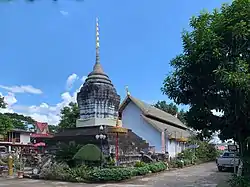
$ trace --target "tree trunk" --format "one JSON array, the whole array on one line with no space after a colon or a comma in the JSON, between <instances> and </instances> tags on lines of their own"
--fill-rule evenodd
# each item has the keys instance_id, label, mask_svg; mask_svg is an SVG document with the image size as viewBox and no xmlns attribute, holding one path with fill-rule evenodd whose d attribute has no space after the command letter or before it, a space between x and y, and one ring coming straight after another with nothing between
<instances>
[{"instance_id":1,"label":"tree trunk","mask_svg":"<svg viewBox=\"0 0 250 187\"><path fill-rule=\"evenodd\" d=\"M242 175L245 176L250 176L250 155L248 146L248 142L247 142L245 137L242 141L241 139L240 146L240 150L242 151L240 151L242 159L243 159L243 170Z\"/></svg>"}]
</instances>

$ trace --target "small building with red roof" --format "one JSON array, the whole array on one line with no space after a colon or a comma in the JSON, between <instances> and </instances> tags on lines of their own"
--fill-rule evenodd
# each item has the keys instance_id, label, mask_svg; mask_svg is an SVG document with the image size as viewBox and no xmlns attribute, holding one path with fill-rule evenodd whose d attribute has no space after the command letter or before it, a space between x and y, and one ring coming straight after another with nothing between
<instances>
[{"instance_id":1,"label":"small building with red roof","mask_svg":"<svg viewBox=\"0 0 250 187\"><path fill-rule=\"evenodd\" d=\"M31 139L32 143L37 144L35 143L40 143L46 141L48 139L52 138L53 136L54 135L50 134L49 130L48 123L42 122L36 122L34 125L34 131L31 135Z\"/></svg>"}]
</instances>

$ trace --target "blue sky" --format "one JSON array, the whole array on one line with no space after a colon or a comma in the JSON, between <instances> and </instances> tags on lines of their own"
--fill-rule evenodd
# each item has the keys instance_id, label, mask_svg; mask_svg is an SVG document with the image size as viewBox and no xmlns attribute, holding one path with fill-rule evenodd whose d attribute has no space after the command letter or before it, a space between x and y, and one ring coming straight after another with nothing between
<instances>
[{"instance_id":1,"label":"blue sky","mask_svg":"<svg viewBox=\"0 0 250 187\"><path fill-rule=\"evenodd\" d=\"M14 0L10 3L6 2L0 3L0 61L1 65L0 82L0 92L9 104L7 111L13 111L29 115L40 121L45 121L55 124L59 119L58 113L61 107L66 105L69 101L74 100L77 90L82 83L81 78L88 75L92 68L95 61L95 18L99 17L100 31L100 56L102 66L111 79L122 99L125 95L125 88L127 84L132 95L145 101L152 102L159 100L168 100L167 96L162 95L160 90L165 76L172 70L168 62L182 51L181 33L184 28L189 29L188 23L191 16L196 15L203 9L211 10L217 8L227 0L177 0L173 1L163 0L128 0L124 1L110 0L103 1L99 0L86 0L82 1L68 0L59 0L55 3L49 0L37 0L33 3L28 3L23 0Z\"/></svg>"}]
</instances>

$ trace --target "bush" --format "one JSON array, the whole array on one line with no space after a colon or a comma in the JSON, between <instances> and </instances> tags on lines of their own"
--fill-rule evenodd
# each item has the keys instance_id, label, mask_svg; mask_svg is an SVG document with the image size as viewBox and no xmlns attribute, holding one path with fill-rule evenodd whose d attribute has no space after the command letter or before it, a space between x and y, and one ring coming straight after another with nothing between
<instances>
[{"instance_id":1,"label":"bush","mask_svg":"<svg viewBox=\"0 0 250 187\"><path fill-rule=\"evenodd\" d=\"M153 173L159 172L164 170L168 168L167 167L165 163L163 162L158 162L149 164L148 165L144 167L148 167L149 170Z\"/></svg>"},{"instance_id":2,"label":"bush","mask_svg":"<svg viewBox=\"0 0 250 187\"><path fill-rule=\"evenodd\" d=\"M100 149L100 148L93 144L88 144L86 145L85 145L80 149L78 151L74 156L73 159L79 160L82 161L88 161L92 162L99 161L99 163L101 158L104 159L104 156Z\"/></svg>"},{"instance_id":3,"label":"bush","mask_svg":"<svg viewBox=\"0 0 250 187\"><path fill-rule=\"evenodd\" d=\"M233 175L233 176L229 181L230 186L233 187L249 187L250 185L250 179L246 177L242 176Z\"/></svg>"},{"instance_id":4,"label":"bush","mask_svg":"<svg viewBox=\"0 0 250 187\"><path fill-rule=\"evenodd\" d=\"M88 176L87 180L90 181L98 182L109 181L121 181L126 179L130 179L131 177L136 176L145 175L151 172L154 173L158 172L163 171L168 168L164 162L156 162L158 163L145 164L139 163L138 162L137 167L131 168L125 168L115 167L117 168L94 169L89 172L88 171Z\"/></svg>"},{"instance_id":5,"label":"bush","mask_svg":"<svg viewBox=\"0 0 250 187\"><path fill-rule=\"evenodd\" d=\"M184 161L184 165L194 164L198 162L200 163L210 161L214 161L219 155L219 151L212 145L205 141L201 141L193 139L191 139L188 143L192 145L197 144L198 146L199 147L194 150L195 149L186 149L179 154L178 155L179 160L183 160ZM180 164L179 161L177 161L178 163L173 164L173 165L177 164L179 168L181 166L181 162Z\"/></svg>"},{"instance_id":6,"label":"bush","mask_svg":"<svg viewBox=\"0 0 250 187\"><path fill-rule=\"evenodd\" d=\"M176 164L178 168L183 168L184 166L184 161L182 160L176 160Z\"/></svg>"},{"instance_id":7,"label":"bush","mask_svg":"<svg viewBox=\"0 0 250 187\"><path fill-rule=\"evenodd\" d=\"M74 156L78 151L81 147L80 145L76 145L70 144L70 145L63 143L59 145L59 148L57 152L56 151L56 156L55 158L57 162L64 162L71 167L74 167L75 165L75 161L73 159Z\"/></svg>"},{"instance_id":8,"label":"bush","mask_svg":"<svg viewBox=\"0 0 250 187\"><path fill-rule=\"evenodd\" d=\"M81 182L88 181L93 182L116 181L121 181L126 179L130 179L132 176L136 176L145 175L151 172L154 173L162 171L166 169L167 167L165 163L163 162L155 162L157 163L145 164L144 162L144 166L131 168L122 167L106 168L101 169L97 168L90 168L86 166L82 166L75 168L71 168L66 164L61 164L63 163L58 164L54 164L48 165L48 167L42 169L40 176L40 178L46 179L49 180L57 180L75 182Z\"/></svg>"},{"instance_id":9,"label":"bush","mask_svg":"<svg viewBox=\"0 0 250 187\"><path fill-rule=\"evenodd\" d=\"M132 175L135 176L145 175L149 173L150 171L149 167L145 166L141 167L137 167L132 170Z\"/></svg>"},{"instance_id":10,"label":"bush","mask_svg":"<svg viewBox=\"0 0 250 187\"><path fill-rule=\"evenodd\" d=\"M91 170L88 174L88 176L87 180L90 181L98 182L105 181L121 181L126 179L130 179L133 175L133 169L129 168L107 168L105 169L95 169Z\"/></svg>"},{"instance_id":11,"label":"bush","mask_svg":"<svg viewBox=\"0 0 250 187\"><path fill-rule=\"evenodd\" d=\"M137 161L135 164L135 167L143 167L147 164L146 163L141 161Z\"/></svg>"},{"instance_id":12,"label":"bush","mask_svg":"<svg viewBox=\"0 0 250 187\"><path fill-rule=\"evenodd\" d=\"M184 166L188 166L188 165L192 164L192 161L188 159L183 159L184 163Z\"/></svg>"},{"instance_id":13,"label":"bush","mask_svg":"<svg viewBox=\"0 0 250 187\"><path fill-rule=\"evenodd\" d=\"M87 171L88 171L86 167L82 166L78 168L68 168L70 167L66 164L61 163L57 164L56 163L51 165L50 165L42 170L40 174L40 178L48 180L58 180L63 181L78 182L82 182L85 180L83 179L87 177Z\"/></svg>"}]
</instances>

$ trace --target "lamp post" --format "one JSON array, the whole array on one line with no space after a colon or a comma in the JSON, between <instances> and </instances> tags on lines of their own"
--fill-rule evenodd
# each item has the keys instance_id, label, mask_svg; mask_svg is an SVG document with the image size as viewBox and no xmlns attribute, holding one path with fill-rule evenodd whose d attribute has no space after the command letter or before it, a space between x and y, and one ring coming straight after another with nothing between
<instances>
[{"instance_id":1,"label":"lamp post","mask_svg":"<svg viewBox=\"0 0 250 187\"><path fill-rule=\"evenodd\" d=\"M103 128L104 130L103 126L100 126L99 130L99 134L98 134L94 137L98 140L100 140L100 147L101 151L100 156L100 167L102 167L102 161L103 157L102 159L103 150L102 148L103 140L107 139L106 138L106 135L102 134Z\"/></svg>"}]
</instances>

